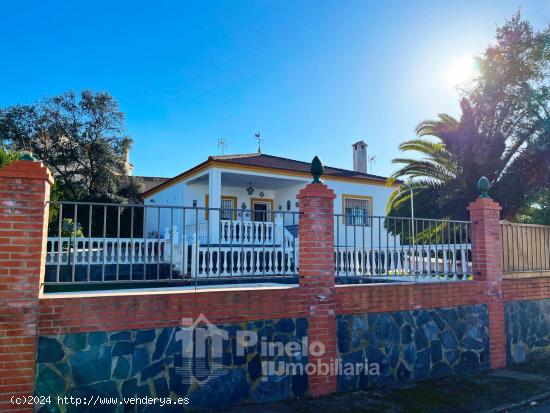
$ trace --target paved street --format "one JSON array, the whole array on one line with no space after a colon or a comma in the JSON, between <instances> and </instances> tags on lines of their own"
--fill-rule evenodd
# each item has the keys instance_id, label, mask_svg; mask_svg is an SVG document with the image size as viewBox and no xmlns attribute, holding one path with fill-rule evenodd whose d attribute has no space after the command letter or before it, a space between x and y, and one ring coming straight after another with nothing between
<instances>
[{"instance_id":1,"label":"paved street","mask_svg":"<svg viewBox=\"0 0 550 413\"><path fill-rule=\"evenodd\" d=\"M460 378L454 377L428 381L415 385L385 390L357 391L353 393L339 394L319 399L306 399L253 406L241 406L223 410L227 412L252 413L260 412L265 413L341 413L376 412L399 413L457 413L500 412L545 413L550 412L550 358L538 362L509 369L483 373ZM545 398L531 407L528 402L539 397ZM521 406L522 401L528 406Z\"/></svg>"}]
</instances>

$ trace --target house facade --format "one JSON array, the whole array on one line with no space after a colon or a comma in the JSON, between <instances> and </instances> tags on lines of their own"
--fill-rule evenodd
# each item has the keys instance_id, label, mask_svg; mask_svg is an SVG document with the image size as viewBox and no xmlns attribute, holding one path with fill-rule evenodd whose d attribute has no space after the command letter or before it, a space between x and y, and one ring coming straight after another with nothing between
<instances>
[{"instance_id":1,"label":"house facade","mask_svg":"<svg viewBox=\"0 0 550 413\"><path fill-rule=\"evenodd\" d=\"M170 237L183 242L198 240L201 244L222 245L233 243L258 243L270 245L279 245L284 241L295 241L299 219L296 195L311 180L310 163L260 153L211 156L206 161L143 193L144 206L153 207L145 218L147 237ZM387 178L367 173L367 143L360 141L353 145L353 169L349 170L325 166L325 171L322 178L335 193L335 222L335 243L344 246L350 244L349 240L364 240L365 244L373 243L382 244L389 242L386 231L374 217L385 215L385 208L391 193L399 182L392 186L387 186ZM176 209L167 207L185 207L185 209Z\"/></svg>"}]
</instances>

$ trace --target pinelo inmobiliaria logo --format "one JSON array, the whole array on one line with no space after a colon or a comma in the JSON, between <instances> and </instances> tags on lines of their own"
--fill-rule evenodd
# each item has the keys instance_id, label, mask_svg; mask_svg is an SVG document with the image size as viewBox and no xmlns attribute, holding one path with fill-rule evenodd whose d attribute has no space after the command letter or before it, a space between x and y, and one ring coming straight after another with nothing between
<instances>
[{"instance_id":1,"label":"pinelo inmobiliaria logo","mask_svg":"<svg viewBox=\"0 0 550 413\"><path fill-rule=\"evenodd\" d=\"M340 359L335 359L328 362L321 360L325 352L325 346L322 342L316 341L309 343L307 337L283 342L264 337L260 337L256 331L250 330L238 330L234 338L235 344L232 348L236 356L246 357L249 349L254 349L260 354L262 371L261 379L265 381L271 376L298 375L367 375L376 376L380 374L380 365L375 362L371 363L364 357L361 361L353 363L344 362ZM182 319L182 325L176 333L176 340L181 341L182 349L182 364L176 367L176 371L180 376L183 384L190 384L196 381L198 385L203 385L212 380L226 374L229 368L223 364L224 346L228 345L229 335L227 331L211 323L202 313L197 319ZM315 356L315 362L307 362L309 355Z\"/></svg>"},{"instance_id":2,"label":"pinelo inmobiliaria logo","mask_svg":"<svg viewBox=\"0 0 550 413\"><path fill-rule=\"evenodd\" d=\"M224 340L228 340L228 332L217 327L213 324L201 313L199 317L194 320L190 318L185 318L180 321L182 325L176 333L176 341L181 341L182 349L182 366L176 366L176 373L180 375L183 384L190 384L195 380L200 384L205 384L211 380L224 375L229 369L223 365L223 349Z\"/></svg>"}]
</instances>

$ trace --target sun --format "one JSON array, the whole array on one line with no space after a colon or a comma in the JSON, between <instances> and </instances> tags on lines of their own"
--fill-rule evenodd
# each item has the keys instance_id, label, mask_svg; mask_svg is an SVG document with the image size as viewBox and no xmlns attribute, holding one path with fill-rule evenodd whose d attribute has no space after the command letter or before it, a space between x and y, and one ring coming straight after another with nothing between
<instances>
[{"instance_id":1,"label":"sun","mask_svg":"<svg viewBox=\"0 0 550 413\"><path fill-rule=\"evenodd\" d=\"M478 71L475 60L471 57L460 57L462 58L457 58L451 61L446 73L446 78L448 82L454 86L459 86L469 82L473 79L477 72Z\"/></svg>"}]
</instances>

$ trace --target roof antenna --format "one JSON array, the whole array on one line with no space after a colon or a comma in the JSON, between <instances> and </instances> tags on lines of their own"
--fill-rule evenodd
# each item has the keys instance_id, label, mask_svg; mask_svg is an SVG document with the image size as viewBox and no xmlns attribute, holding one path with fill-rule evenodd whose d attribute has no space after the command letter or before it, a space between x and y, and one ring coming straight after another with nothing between
<instances>
[{"instance_id":1,"label":"roof antenna","mask_svg":"<svg viewBox=\"0 0 550 413\"><path fill-rule=\"evenodd\" d=\"M224 155L225 149L225 148L227 145L227 140L223 138L219 138L218 141L218 149L221 149L221 154Z\"/></svg>"},{"instance_id":2,"label":"roof antenna","mask_svg":"<svg viewBox=\"0 0 550 413\"><path fill-rule=\"evenodd\" d=\"M375 156L371 156L369 159L369 163L370 171L371 175L373 172L373 162L374 164L376 159Z\"/></svg>"},{"instance_id":3,"label":"roof antenna","mask_svg":"<svg viewBox=\"0 0 550 413\"><path fill-rule=\"evenodd\" d=\"M255 137L258 143L258 153L261 154L261 143L263 140L259 132L258 131L255 135Z\"/></svg>"}]
</instances>

